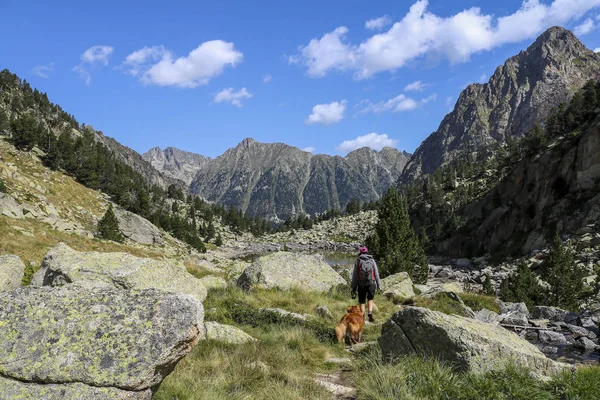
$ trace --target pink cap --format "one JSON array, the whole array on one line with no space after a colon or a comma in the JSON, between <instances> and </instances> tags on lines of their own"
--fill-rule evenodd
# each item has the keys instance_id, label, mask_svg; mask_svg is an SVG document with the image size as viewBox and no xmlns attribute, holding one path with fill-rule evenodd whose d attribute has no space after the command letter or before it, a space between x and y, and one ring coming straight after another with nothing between
<instances>
[{"instance_id":1,"label":"pink cap","mask_svg":"<svg viewBox=\"0 0 600 400\"><path fill-rule=\"evenodd\" d=\"M368 253L368 248L364 246L363 246L359 248L359 253Z\"/></svg>"}]
</instances>

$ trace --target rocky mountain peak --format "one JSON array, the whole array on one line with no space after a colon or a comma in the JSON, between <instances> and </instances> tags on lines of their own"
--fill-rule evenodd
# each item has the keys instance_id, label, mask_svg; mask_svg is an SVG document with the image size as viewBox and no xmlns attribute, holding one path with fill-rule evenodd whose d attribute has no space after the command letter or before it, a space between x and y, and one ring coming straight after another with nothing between
<instances>
[{"instance_id":1,"label":"rocky mountain peak","mask_svg":"<svg viewBox=\"0 0 600 400\"><path fill-rule=\"evenodd\" d=\"M153 167L167 177L181 181L187 185L189 185L196 173L210 161L210 158L197 154L181 150L174 147L168 147L163 150L159 147L154 147L142 155L143 159L151 163Z\"/></svg>"},{"instance_id":2,"label":"rocky mountain peak","mask_svg":"<svg viewBox=\"0 0 600 400\"><path fill-rule=\"evenodd\" d=\"M461 94L453 111L444 118L437 131L431 134L418 148L403 173L399 183L409 183L421 175L433 173L436 168L460 158L470 156L475 153L487 153L499 142L504 141L507 136L522 136L537 122L545 120L555 107L565 102L589 80L600 76L600 56L588 49L569 31L560 27L552 27L539 36L533 44L498 67L488 83L470 85Z\"/></svg>"}]
</instances>

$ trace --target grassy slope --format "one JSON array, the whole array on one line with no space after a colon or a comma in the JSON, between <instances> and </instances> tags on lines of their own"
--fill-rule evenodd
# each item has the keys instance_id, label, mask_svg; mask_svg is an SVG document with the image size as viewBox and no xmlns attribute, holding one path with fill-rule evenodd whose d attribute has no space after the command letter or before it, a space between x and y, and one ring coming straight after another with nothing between
<instances>
[{"instance_id":1,"label":"grassy slope","mask_svg":"<svg viewBox=\"0 0 600 400\"><path fill-rule=\"evenodd\" d=\"M93 231L96 222L104 213L108 204L101 194L78 183L71 177L61 173L50 171L29 153L17 152L12 145L0 138L0 174L7 186L9 193L21 201L35 203L45 198L47 202L55 206L61 218L79 223L88 229ZM103 251L107 252L122 251L144 257L158 258L164 255L161 249L148 246L130 246L88 238L55 230L45 223L34 219L14 219L0 215L0 254L15 254L21 257L24 262L38 267L47 251L61 241L80 251ZM17 167L16 175L10 170L11 164ZM29 232L32 236L25 235L21 231ZM36 187L41 187L43 191L39 191Z\"/></svg>"},{"instance_id":2,"label":"grassy slope","mask_svg":"<svg viewBox=\"0 0 600 400\"><path fill-rule=\"evenodd\" d=\"M353 302L345 291L326 294L306 293L299 291L258 290L248 293L232 288L210 292L205 304L207 319L237 326L259 340L256 344L236 346L207 341L201 343L178 365L173 373L166 378L155 397L159 400L184 399L332 399L330 395L312 381L316 373L332 373L339 368L325 362L328 357L349 357L355 359L349 373L352 381L356 383L359 399L385 400L392 399L600 399L600 368L581 369L577 374L565 374L545 383L531 377L526 371L514 368L484 375L455 373L449 366L419 357L407 357L395 365L383 364L377 345L359 353L356 358L345 352L342 345L321 337L319 341L313 328L283 323L269 323L262 320L255 323L236 323L235 311L240 308L253 309L265 307L277 307L300 314L313 313L315 305L327 305L334 315L334 322L317 317L317 322L331 331L346 308ZM398 307L380 296L376 296L378 311L374 314L378 321L386 321ZM426 306L450 313L454 310L445 298L430 300L418 299ZM467 294L462 299L476 305L486 305L494 308L489 297ZM366 326L364 341L374 341L380 335L380 326ZM263 363L267 368L257 366L256 362Z\"/></svg>"}]
</instances>

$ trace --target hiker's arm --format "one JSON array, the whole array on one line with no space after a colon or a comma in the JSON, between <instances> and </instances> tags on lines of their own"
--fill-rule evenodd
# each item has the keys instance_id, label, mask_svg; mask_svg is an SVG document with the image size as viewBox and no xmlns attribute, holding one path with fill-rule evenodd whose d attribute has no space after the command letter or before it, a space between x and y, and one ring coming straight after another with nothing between
<instances>
[{"instance_id":1,"label":"hiker's arm","mask_svg":"<svg viewBox=\"0 0 600 400\"><path fill-rule=\"evenodd\" d=\"M355 292L357 288L358 284L358 260L357 260L354 265L353 274L352 276L351 287L352 292Z\"/></svg>"},{"instance_id":2,"label":"hiker's arm","mask_svg":"<svg viewBox=\"0 0 600 400\"><path fill-rule=\"evenodd\" d=\"M375 276L378 290L379 289L381 289L381 283L378 271L377 265L375 261L376 260L373 260L374 266Z\"/></svg>"}]
</instances>

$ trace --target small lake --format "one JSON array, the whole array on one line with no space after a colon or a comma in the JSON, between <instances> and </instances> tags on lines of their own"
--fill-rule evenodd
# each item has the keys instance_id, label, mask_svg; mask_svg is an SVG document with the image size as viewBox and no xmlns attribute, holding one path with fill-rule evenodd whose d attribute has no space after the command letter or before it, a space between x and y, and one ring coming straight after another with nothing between
<instances>
[{"instance_id":1,"label":"small lake","mask_svg":"<svg viewBox=\"0 0 600 400\"><path fill-rule=\"evenodd\" d=\"M320 254L329 265L333 266L344 267L348 267L353 266L356 260L357 255L342 253L315 252L310 254ZM238 258L248 262L252 262L263 256L270 253L263 253L261 254L251 254Z\"/></svg>"}]
</instances>

